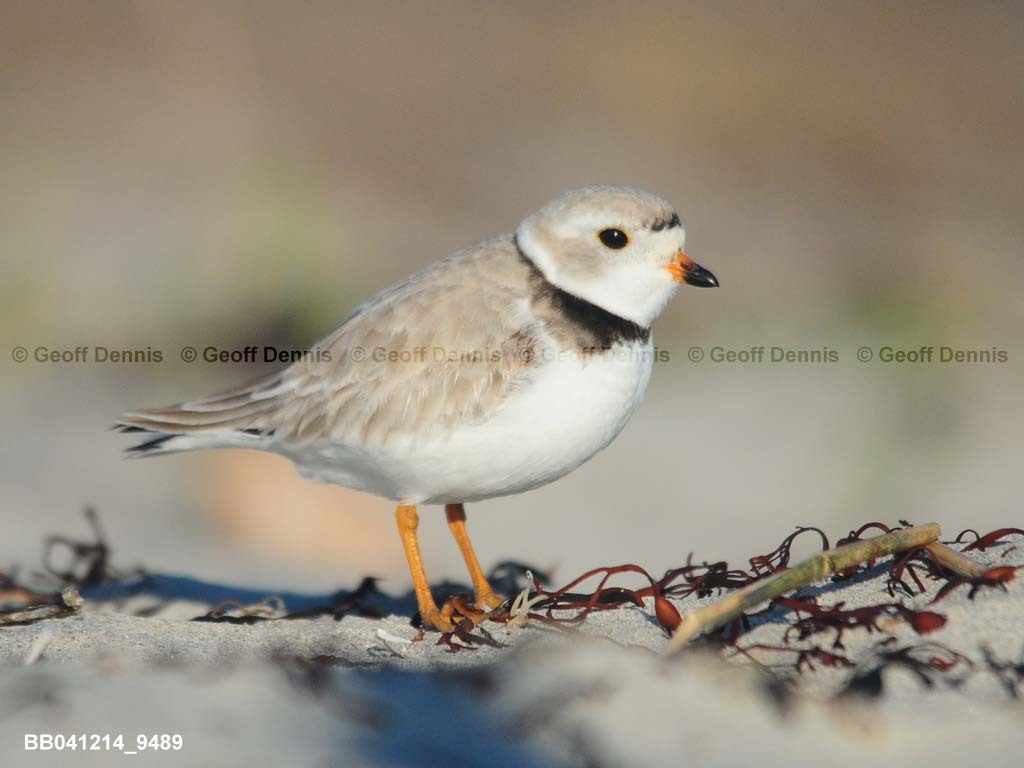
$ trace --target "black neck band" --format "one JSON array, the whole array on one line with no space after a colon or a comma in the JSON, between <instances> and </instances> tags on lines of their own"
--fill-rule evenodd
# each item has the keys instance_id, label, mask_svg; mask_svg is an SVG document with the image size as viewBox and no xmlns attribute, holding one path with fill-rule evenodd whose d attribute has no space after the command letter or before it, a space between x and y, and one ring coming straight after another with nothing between
<instances>
[{"instance_id":1,"label":"black neck band","mask_svg":"<svg viewBox=\"0 0 1024 768\"><path fill-rule=\"evenodd\" d=\"M650 336L650 329L606 310L562 289L550 282L536 265L523 251L516 237L514 242L520 258L530 269L532 282L536 285L535 291L549 301L570 322L584 332L584 336L594 339L598 348L604 350L610 349L617 342L641 342L646 343Z\"/></svg>"}]
</instances>

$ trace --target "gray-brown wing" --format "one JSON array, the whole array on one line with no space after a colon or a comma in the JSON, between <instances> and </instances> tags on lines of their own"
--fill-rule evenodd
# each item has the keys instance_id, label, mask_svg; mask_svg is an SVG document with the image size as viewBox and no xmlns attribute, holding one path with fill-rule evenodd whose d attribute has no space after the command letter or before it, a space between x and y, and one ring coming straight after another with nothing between
<instances>
[{"instance_id":1,"label":"gray-brown wing","mask_svg":"<svg viewBox=\"0 0 1024 768\"><path fill-rule=\"evenodd\" d=\"M120 423L150 431L173 433L230 429L274 434L276 438L298 444L324 439L382 445L391 440L443 434L459 426L485 420L517 387L525 385L536 360L537 329L530 313L526 271L510 238L499 238L450 257L382 293L363 306L312 351L311 359L298 362L275 376L234 391L164 409L125 414Z\"/></svg>"},{"instance_id":2,"label":"gray-brown wing","mask_svg":"<svg viewBox=\"0 0 1024 768\"><path fill-rule=\"evenodd\" d=\"M414 437L427 431L438 436L460 425L485 420L528 375L536 344L522 267L508 241L493 241L449 259L383 293L361 308L319 347L331 360L296 364L288 373L295 388L281 400L274 414L274 429L284 438L299 443L326 437L378 445L400 436Z\"/></svg>"}]
</instances>

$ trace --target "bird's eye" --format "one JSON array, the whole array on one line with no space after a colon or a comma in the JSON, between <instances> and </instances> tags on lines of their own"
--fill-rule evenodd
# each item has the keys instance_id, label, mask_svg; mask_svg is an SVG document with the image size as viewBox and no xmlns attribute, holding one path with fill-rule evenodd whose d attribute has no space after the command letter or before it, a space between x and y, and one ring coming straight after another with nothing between
<instances>
[{"instance_id":1,"label":"bird's eye","mask_svg":"<svg viewBox=\"0 0 1024 768\"><path fill-rule=\"evenodd\" d=\"M629 242L629 236L623 231L618 229L611 228L602 230L598 234L598 238L607 248L619 250L625 247Z\"/></svg>"}]
</instances>

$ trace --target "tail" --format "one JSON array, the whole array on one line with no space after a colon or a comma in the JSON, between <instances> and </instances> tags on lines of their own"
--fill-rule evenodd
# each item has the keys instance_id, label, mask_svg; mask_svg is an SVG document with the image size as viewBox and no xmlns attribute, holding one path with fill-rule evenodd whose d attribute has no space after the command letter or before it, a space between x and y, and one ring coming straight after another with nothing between
<instances>
[{"instance_id":1,"label":"tail","mask_svg":"<svg viewBox=\"0 0 1024 768\"><path fill-rule=\"evenodd\" d=\"M274 434L273 414L280 404L280 397L289 389L279 373L275 375L226 392L164 408L148 409L123 413L112 428L122 433L144 436L143 440L125 449L130 457L153 456L211 447L262 447Z\"/></svg>"}]
</instances>

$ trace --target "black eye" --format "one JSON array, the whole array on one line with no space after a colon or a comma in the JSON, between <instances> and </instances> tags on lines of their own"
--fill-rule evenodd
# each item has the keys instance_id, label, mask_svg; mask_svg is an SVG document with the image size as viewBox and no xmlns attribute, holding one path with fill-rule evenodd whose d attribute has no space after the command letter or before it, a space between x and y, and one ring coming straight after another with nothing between
<instances>
[{"instance_id":1,"label":"black eye","mask_svg":"<svg viewBox=\"0 0 1024 768\"><path fill-rule=\"evenodd\" d=\"M628 235L620 229L604 229L598 233L599 240L607 247L611 249L621 249L628 245L629 241Z\"/></svg>"}]
</instances>

